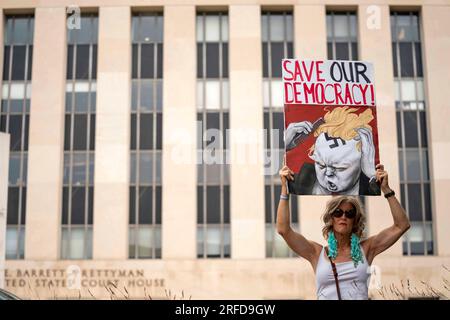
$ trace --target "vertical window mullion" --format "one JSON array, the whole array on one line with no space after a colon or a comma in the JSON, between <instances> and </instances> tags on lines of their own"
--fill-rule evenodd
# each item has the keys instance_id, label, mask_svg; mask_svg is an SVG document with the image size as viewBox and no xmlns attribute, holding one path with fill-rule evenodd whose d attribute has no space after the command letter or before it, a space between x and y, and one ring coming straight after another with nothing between
<instances>
[{"instance_id":1,"label":"vertical window mullion","mask_svg":"<svg viewBox=\"0 0 450 320\"><path fill-rule=\"evenodd\" d=\"M142 14L139 14L138 19L138 40L135 44L137 48L137 103L135 113L135 122L136 120L135 129L136 140L135 153L135 163L136 171L134 193L134 197L133 201L135 201L135 209L134 213L135 217L133 229L134 233L134 257L135 259L139 258L139 246L138 242L139 236L139 213L140 205L139 207L140 187L140 128L140 116L139 116L141 109L141 87L142 83L141 78L141 65L142 45L141 41L142 37Z\"/></svg>"},{"instance_id":2,"label":"vertical window mullion","mask_svg":"<svg viewBox=\"0 0 450 320\"><path fill-rule=\"evenodd\" d=\"M134 233L134 258L137 259L140 257L139 252L139 243L138 245L139 237L139 212L140 208L139 204L140 190L140 176L141 172L140 165L140 122L141 102L141 98L142 94L141 91L142 81L141 77L142 61L142 41L141 43L142 35L142 14L139 14L138 18L138 39L135 44L137 48L137 97L135 115L135 122L136 120L135 129L136 140L135 153L135 165L136 169L135 174L136 174L135 179L134 197L133 201L135 201L135 211L134 213L135 217L133 229Z\"/></svg>"},{"instance_id":3,"label":"vertical window mullion","mask_svg":"<svg viewBox=\"0 0 450 320\"><path fill-rule=\"evenodd\" d=\"M403 183L403 189L405 202L404 205L407 213L409 212L408 207L409 207L407 193L407 183L406 185L407 177L406 172L405 149L405 141L404 118L402 100L402 94L401 77L399 82L398 80L399 100L398 116L400 117L400 124L402 145L400 149L401 153L401 159L398 160L402 162L403 180L404 182L400 181L401 186ZM394 23L395 37L393 37L393 44L396 51L397 69L397 75L400 75L400 59L399 42L396 36L398 34L397 27L397 17L395 13L394 19ZM410 246L410 241L407 241L407 252L409 255L411 251Z\"/></svg>"},{"instance_id":4,"label":"vertical window mullion","mask_svg":"<svg viewBox=\"0 0 450 320\"><path fill-rule=\"evenodd\" d=\"M223 88L222 84L223 80L223 74L222 47L223 43L222 34L222 21L223 17L221 13L219 15L219 92L220 96L219 105L219 131L222 136L224 130L223 125L223 114L224 112L222 103L223 99ZM224 214L224 163L220 167L220 181L219 194L220 204L219 211L220 236L219 234L220 242L220 257L223 258L224 256L224 229L223 231L224 224L223 220ZM218 154L222 155L224 146L223 145L223 135L219 140L219 150Z\"/></svg>"},{"instance_id":5,"label":"vertical window mullion","mask_svg":"<svg viewBox=\"0 0 450 320\"><path fill-rule=\"evenodd\" d=\"M287 39L287 23L286 12L283 12L282 18L283 24L283 57L288 57Z\"/></svg>"},{"instance_id":6,"label":"vertical window mullion","mask_svg":"<svg viewBox=\"0 0 450 320\"><path fill-rule=\"evenodd\" d=\"M68 196L68 211L67 230L67 234L68 250L66 258L72 257L71 247L72 239L72 217L72 204L73 182L73 167L74 145L74 135L75 101L75 97L76 89L75 91L76 79L76 74L78 46L75 42L73 45L73 61L72 66L73 70L71 82L72 82L72 87L71 91L72 95L72 104L70 114L70 119L71 123L70 128L70 144L68 152L70 161L69 167L70 167L69 183Z\"/></svg>"},{"instance_id":7,"label":"vertical window mullion","mask_svg":"<svg viewBox=\"0 0 450 320\"><path fill-rule=\"evenodd\" d=\"M330 58L332 59L336 59L336 38L334 30L334 12L331 12L331 47L333 54L334 55Z\"/></svg>"},{"instance_id":8,"label":"vertical window mullion","mask_svg":"<svg viewBox=\"0 0 450 320\"><path fill-rule=\"evenodd\" d=\"M203 53L202 55L203 59L202 63L203 71L202 75L203 95L202 118L203 124L203 128L202 135L206 132L207 128L206 99L206 63L207 59L206 50L206 15L204 12L201 16L201 22L203 25L203 34L202 39L201 46ZM202 155L203 183L203 248L203 258L207 258L208 254L207 249L207 196L207 170L205 162L204 164L203 153ZM206 148L206 143L202 137L203 152Z\"/></svg>"},{"instance_id":9,"label":"vertical window mullion","mask_svg":"<svg viewBox=\"0 0 450 320\"><path fill-rule=\"evenodd\" d=\"M142 61L142 44L140 41L138 44L138 91L138 104L136 110L136 157L136 207L136 218L135 222L136 226L136 235L137 239L136 244L138 250L138 235L140 222L139 220L140 200L139 202L140 194L140 190L141 184L140 180L141 170L140 165L141 155L140 140L141 130L140 126L141 122L140 120L142 111L141 104L142 94L141 90L143 81L141 77ZM140 253L136 251L138 258ZM140 21L142 18L140 16Z\"/></svg>"},{"instance_id":10,"label":"vertical window mullion","mask_svg":"<svg viewBox=\"0 0 450 320\"><path fill-rule=\"evenodd\" d=\"M272 65L271 60L272 62L272 58L271 41L272 43L271 34L271 24L270 13L267 13L268 30L267 37L267 50L268 66L267 64L268 72L268 76L271 80L272 76ZM269 84L269 104L271 108L271 87Z\"/></svg>"},{"instance_id":11,"label":"vertical window mullion","mask_svg":"<svg viewBox=\"0 0 450 320\"><path fill-rule=\"evenodd\" d=\"M18 250L16 252L16 258L20 258L20 250L19 246L20 242L20 238L22 219L22 210L24 210L23 205L22 196L23 198L23 178L22 174L23 168L23 157L24 153L23 153L25 145L25 135L26 129L25 131L26 121L26 108L24 108L25 103L24 102L26 98L27 92L26 90L27 86L28 55L28 43L25 47L25 66L23 82L24 88L24 95L22 98L22 107L21 118L22 122L21 129L21 144L20 149L18 152L20 161L19 168L19 188L18 211L18 220L17 237L16 242L17 240L17 246ZM29 20L26 21L29 22Z\"/></svg>"},{"instance_id":12,"label":"vertical window mullion","mask_svg":"<svg viewBox=\"0 0 450 320\"><path fill-rule=\"evenodd\" d=\"M267 93L269 101L268 100L268 105L269 127L266 129L269 130L267 137L267 150L271 156L272 154L271 148L272 142L270 131L272 127L271 117L272 109L272 62L271 64L272 59L271 32L271 27L270 12L264 13L267 17L266 22L267 20L267 54L266 58L267 68L267 88L268 92ZM270 243L270 252L269 256L273 257L273 242L272 221L269 221L271 230L267 231L267 227L268 223L264 217L264 225L266 230L265 233L269 232L269 236L272 240ZM269 195L265 194L265 197L269 196L273 200L271 189L273 183L272 178L269 183ZM266 244L267 247L267 241Z\"/></svg>"},{"instance_id":13,"label":"vertical window mullion","mask_svg":"<svg viewBox=\"0 0 450 320\"><path fill-rule=\"evenodd\" d=\"M350 16L350 12L346 12L346 18L347 36L347 48L349 60L354 60L355 58L352 53L351 46L352 41L351 32Z\"/></svg>"},{"instance_id":14,"label":"vertical window mullion","mask_svg":"<svg viewBox=\"0 0 450 320\"><path fill-rule=\"evenodd\" d=\"M222 80L224 69L223 71L223 66L222 44L223 46L222 37L222 15L223 14L219 13L219 127L219 131L222 135L223 123L223 112L222 98L223 94L222 89ZM224 241L223 236L223 210L224 206L223 199L223 178L224 164L220 166L219 177L219 199L220 203L219 210L219 237L220 257L223 258L224 254L223 245ZM220 154L223 152L223 148L222 141L223 137L219 137L219 150L216 150L216 154Z\"/></svg>"},{"instance_id":15,"label":"vertical window mullion","mask_svg":"<svg viewBox=\"0 0 450 320\"><path fill-rule=\"evenodd\" d=\"M275 242L274 223L274 215L275 214L271 214L271 225L270 236L272 241L271 242L271 257L275 257ZM271 208L273 213L275 212L275 198L274 183L273 179L271 179L270 190Z\"/></svg>"},{"instance_id":16,"label":"vertical window mullion","mask_svg":"<svg viewBox=\"0 0 450 320\"><path fill-rule=\"evenodd\" d=\"M6 132L9 132L9 127L11 112L11 96L12 68L13 61L14 47L13 42L10 46L10 54L9 69L8 82L7 80L8 94L7 98L8 100L7 108L6 121ZM13 21L13 25L12 29L14 30L14 18Z\"/></svg>"},{"instance_id":17,"label":"vertical window mullion","mask_svg":"<svg viewBox=\"0 0 450 320\"><path fill-rule=\"evenodd\" d=\"M401 63L400 48L400 44L399 40L395 37L395 43L397 54L397 74L400 79L399 84L399 89L400 107L399 111L401 116L401 121L402 143L402 148L400 148L402 157L400 160L403 164L403 173L404 181L403 186L405 203L404 205L409 217L409 203L408 180L407 170L406 153L406 139L404 121L405 123L404 117L403 94L401 75ZM407 248L408 254L411 254L411 243L408 239L407 244ZM395 25L396 35L398 34L397 15L395 18Z\"/></svg>"},{"instance_id":18,"label":"vertical window mullion","mask_svg":"<svg viewBox=\"0 0 450 320\"><path fill-rule=\"evenodd\" d=\"M91 118L90 99L88 99L87 114L86 113L87 120L86 131L87 129L86 142L85 161L85 165L84 172L85 170L84 193L84 233L83 237L84 241L83 256L84 258L88 258L88 228L89 223L88 219L89 203L89 180L90 154L91 148L90 143L91 139L91 135L94 134L91 130ZM92 41L89 45L88 64L88 91L91 92L92 90L93 54L93 46ZM93 18L90 18L89 21L92 27L93 22ZM92 33L90 37L93 37ZM93 41L93 39L90 40Z\"/></svg>"},{"instance_id":19,"label":"vertical window mullion","mask_svg":"<svg viewBox=\"0 0 450 320\"><path fill-rule=\"evenodd\" d=\"M157 136L158 133L157 128L157 114L155 110L156 106L155 103L152 103L152 109L151 113L153 116L153 149L151 153L152 163L152 214L152 237L153 241L152 250L152 257L155 258L156 256L156 234L155 230L156 222L156 158ZM157 68L157 63L158 55L157 48L158 46L156 41L154 44L154 53L153 58L154 72L152 82L152 90L154 91L156 86ZM155 99L155 95L152 96L153 100ZM155 18L155 24L156 22L156 16Z\"/></svg>"},{"instance_id":20,"label":"vertical window mullion","mask_svg":"<svg viewBox=\"0 0 450 320\"><path fill-rule=\"evenodd\" d=\"M142 94L141 90L143 81L141 77L142 72L142 43L140 38L137 44L138 52L137 56L138 58L137 66L138 88L138 99L136 109L136 123L135 127L136 133L136 151L135 156L136 166L136 176L135 201L135 223L134 230L135 244L134 242L135 250L135 257L140 258L139 246L140 218L139 211L140 213L140 201L141 183L140 179L141 173L140 162L141 158L140 137L140 133L141 131L140 126L141 104ZM140 27L139 29L142 33L142 14L139 17L139 21Z\"/></svg>"},{"instance_id":21,"label":"vertical window mullion","mask_svg":"<svg viewBox=\"0 0 450 320\"><path fill-rule=\"evenodd\" d=\"M413 76L415 92L415 99L416 109L415 111L417 120L418 132L418 148L419 158L419 173L421 197L422 229L423 240L424 252L425 255L428 255L426 234L425 211L425 199L424 190L423 163L422 150L423 152L421 141L420 122L418 94L418 80L417 76L418 72L417 68L415 51L414 38L411 38L411 47L413 62ZM410 13L410 24L413 25L413 15L414 14Z\"/></svg>"}]
</instances>

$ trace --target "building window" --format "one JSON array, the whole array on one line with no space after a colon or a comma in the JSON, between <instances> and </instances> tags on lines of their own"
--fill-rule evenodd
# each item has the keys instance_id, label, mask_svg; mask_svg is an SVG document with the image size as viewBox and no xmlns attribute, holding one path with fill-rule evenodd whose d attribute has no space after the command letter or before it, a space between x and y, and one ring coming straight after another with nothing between
<instances>
[{"instance_id":1,"label":"building window","mask_svg":"<svg viewBox=\"0 0 450 320\"><path fill-rule=\"evenodd\" d=\"M197 123L201 127L198 147L200 160L197 170L198 175L197 194L197 258L229 258L231 252L230 229L230 190L229 167L226 160L229 148L226 138L226 131L229 127L228 35L228 17L226 13L198 13L196 22L197 28Z\"/></svg>"},{"instance_id":2,"label":"building window","mask_svg":"<svg viewBox=\"0 0 450 320\"><path fill-rule=\"evenodd\" d=\"M356 13L352 12L339 12L329 11L326 16L327 32L327 43L328 59L337 60L358 60L357 37L357 22Z\"/></svg>"},{"instance_id":3,"label":"building window","mask_svg":"<svg viewBox=\"0 0 450 320\"><path fill-rule=\"evenodd\" d=\"M281 190L281 186L278 171L283 162L284 150L284 142L283 137L284 125L281 71L281 59L293 57L293 20L291 12L264 12L262 14L262 36L263 84L263 97L265 140L265 152L270 162L270 174L265 174L265 191L266 257L291 257L296 256L289 248L276 230L276 212ZM294 229L298 229L298 211L297 196L293 195L290 200L291 222Z\"/></svg>"},{"instance_id":4,"label":"building window","mask_svg":"<svg viewBox=\"0 0 450 320\"><path fill-rule=\"evenodd\" d=\"M132 15L132 94L130 160L129 219L129 259L140 259L161 258L161 247L162 183L161 178L162 138L162 97L163 57L163 15L158 13L142 13Z\"/></svg>"},{"instance_id":5,"label":"building window","mask_svg":"<svg viewBox=\"0 0 450 320\"><path fill-rule=\"evenodd\" d=\"M401 201L407 212L411 223L411 228L403 239L403 255L430 255L434 254L433 245L433 234L430 180L428 158L428 143L425 99L421 49L419 14L412 12L391 12L391 27L396 100L396 114L400 175Z\"/></svg>"},{"instance_id":6,"label":"building window","mask_svg":"<svg viewBox=\"0 0 450 320\"><path fill-rule=\"evenodd\" d=\"M34 17L30 15L12 15L5 17L5 32L2 91L0 118L0 130L10 134L10 149L7 215L6 246L6 259L24 259L24 246L26 211L26 191L28 143L30 108L33 37Z\"/></svg>"},{"instance_id":7,"label":"building window","mask_svg":"<svg viewBox=\"0 0 450 320\"><path fill-rule=\"evenodd\" d=\"M94 187L93 181L94 173L95 141L96 80L97 70L97 54L98 20L97 15L90 14L81 16L81 29L68 29L68 44L65 117L63 185L62 200L62 232L61 259L92 259L92 234Z\"/></svg>"}]
</instances>

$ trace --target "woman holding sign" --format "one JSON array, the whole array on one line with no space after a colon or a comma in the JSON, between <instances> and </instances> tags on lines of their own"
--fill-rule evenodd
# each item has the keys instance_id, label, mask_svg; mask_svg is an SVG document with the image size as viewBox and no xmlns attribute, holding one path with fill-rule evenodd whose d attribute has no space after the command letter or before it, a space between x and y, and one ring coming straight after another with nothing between
<instances>
[{"instance_id":1,"label":"woman holding sign","mask_svg":"<svg viewBox=\"0 0 450 320\"><path fill-rule=\"evenodd\" d=\"M365 218L361 204L356 197L348 196L335 196L327 204L323 218L324 226L322 230L323 236L328 242L328 246L324 247L316 242L307 239L292 229L290 224L289 199L287 187L287 180L293 180L294 172L285 165L279 172L282 184L282 189L277 214L277 231L282 236L293 251L310 262L315 273L318 299L368 299L368 282L370 274L368 268L376 256L389 248L411 227L405 211L395 196L395 192L388 185L388 174L381 163L376 168L376 180L380 185L382 191L388 202L393 219L393 224L379 233L360 241L365 225Z\"/></svg>"}]
</instances>

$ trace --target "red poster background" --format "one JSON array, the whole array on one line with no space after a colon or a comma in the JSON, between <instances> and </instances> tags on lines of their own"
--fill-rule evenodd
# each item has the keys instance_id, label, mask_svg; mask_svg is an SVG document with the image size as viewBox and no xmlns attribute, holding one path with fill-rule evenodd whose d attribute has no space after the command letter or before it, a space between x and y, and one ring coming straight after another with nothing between
<instances>
[{"instance_id":1,"label":"red poster background","mask_svg":"<svg viewBox=\"0 0 450 320\"><path fill-rule=\"evenodd\" d=\"M330 110L337 107L345 107L341 105L330 106L310 105L289 104L284 106L284 113L285 117L284 121L285 131L290 123L303 121L307 120L313 123L318 119L325 115L328 109ZM298 172L305 162L313 164L313 160L309 158L308 154L310 147L314 144L316 137L311 133L306 140L296 147L286 152L286 163L288 167L296 173ZM369 124L372 129L373 141L375 148L375 165L379 163L378 133L377 126L377 118L376 107L348 106L353 109L358 109L354 114L358 114L366 110L366 108L371 108L374 119Z\"/></svg>"}]
</instances>

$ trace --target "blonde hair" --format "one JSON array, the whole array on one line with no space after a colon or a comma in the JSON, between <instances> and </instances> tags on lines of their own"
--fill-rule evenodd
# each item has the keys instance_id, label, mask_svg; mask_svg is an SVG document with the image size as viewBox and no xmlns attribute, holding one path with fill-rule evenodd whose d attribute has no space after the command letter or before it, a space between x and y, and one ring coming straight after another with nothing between
<instances>
[{"instance_id":1,"label":"blonde hair","mask_svg":"<svg viewBox=\"0 0 450 320\"><path fill-rule=\"evenodd\" d=\"M325 211L322 217L322 219L325 225L322 229L322 232L325 239L329 238L328 237L328 233L333 230L333 222L332 213L343 203L349 203L353 206L356 211L356 215L353 221L352 233L354 233L361 238L363 234L365 228L365 224L366 220L362 205L360 201L357 197L349 196L336 196L327 202Z\"/></svg>"},{"instance_id":2,"label":"blonde hair","mask_svg":"<svg viewBox=\"0 0 450 320\"><path fill-rule=\"evenodd\" d=\"M359 108L350 108L347 106L343 107L336 107L331 110L328 107L324 109L328 112L324 116L324 123L319 126L314 132L314 137L318 137L322 133L326 133L333 138L341 138L344 140L350 140L356 137L359 133L355 129L362 128L373 130L369 124L374 118L371 110L369 107L363 112L359 114L354 114ZM315 145L313 144L309 151L310 157L313 153ZM361 142L359 141L356 146L358 151L361 151Z\"/></svg>"}]
</instances>

